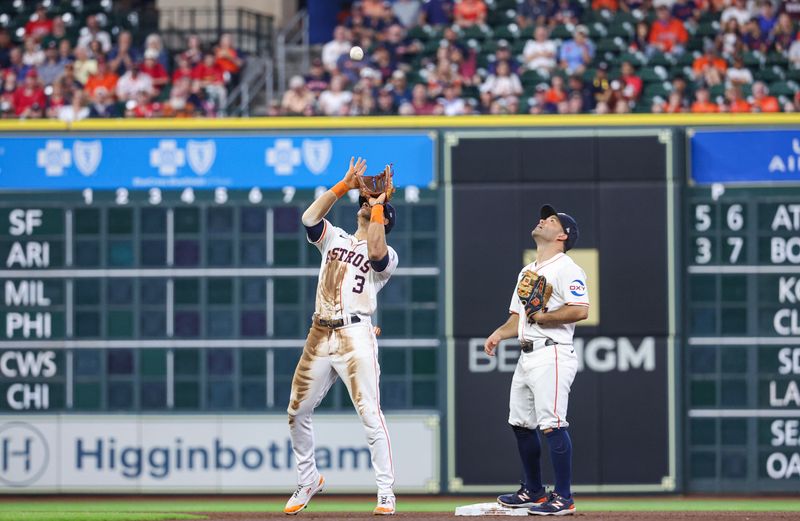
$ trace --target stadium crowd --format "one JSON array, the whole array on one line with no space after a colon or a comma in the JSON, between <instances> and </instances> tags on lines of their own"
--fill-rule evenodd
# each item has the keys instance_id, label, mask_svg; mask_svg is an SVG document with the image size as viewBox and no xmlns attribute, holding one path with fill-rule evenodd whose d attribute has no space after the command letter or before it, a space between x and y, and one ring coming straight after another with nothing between
<instances>
[{"instance_id":1,"label":"stadium crowd","mask_svg":"<svg viewBox=\"0 0 800 521\"><path fill-rule=\"evenodd\" d=\"M224 34L213 48L205 49L197 36L189 36L186 50L175 54L169 53L158 34L149 34L141 47L136 45L132 33L121 29L113 39L104 26L106 15L101 12L85 16L85 24L76 31L69 31L66 23L75 21L71 14L49 13L47 3L38 3L26 24L13 31L2 25L10 19L7 13L0 14L0 72L2 76L2 91L0 95L0 117L28 119L47 118L74 121L89 118L132 117L211 117L223 115L228 90L235 83L244 61L232 44L231 35Z\"/></svg>"},{"instance_id":2,"label":"stadium crowd","mask_svg":"<svg viewBox=\"0 0 800 521\"><path fill-rule=\"evenodd\" d=\"M268 115L375 115L550 114L656 112L800 112L800 41L797 26L800 16L799 0L360 0L341 13L339 23L306 74L292 77L285 93L267 107ZM210 117L223 115L229 89L236 83L245 62L227 33L211 48L205 48L197 36L189 37L185 50L169 53L158 34L150 34L139 47L128 30L117 30L112 38L103 12L86 16L80 30L68 31L68 16L50 11L48 2L38 4L26 23L12 31L6 13L0 13L1 118L56 118L68 121L94 117ZM360 45L367 53L361 62L348 57L351 46Z\"/></svg>"},{"instance_id":3,"label":"stadium crowd","mask_svg":"<svg viewBox=\"0 0 800 521\"><path fill-rule=\"evenodd\" d=\"M393 0L365 0L354 2L306 75L292 77L286 94L268 109L272 115L406 115L627 113L632 112L682 113L799 111L800 45L796 24L800 18L800 0ZM366 59L357 62L348 57L351 45L360 45L366 52Z\"/></svg>"}]
</instances>

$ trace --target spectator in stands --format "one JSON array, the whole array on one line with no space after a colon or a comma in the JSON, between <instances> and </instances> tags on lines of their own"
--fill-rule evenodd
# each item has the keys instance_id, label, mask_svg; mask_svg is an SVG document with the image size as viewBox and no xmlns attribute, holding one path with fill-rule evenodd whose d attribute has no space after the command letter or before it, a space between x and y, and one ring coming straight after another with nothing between
<instances>
[{"instance_id":1,"label":"spectator in stands","mask_svg":"<svg viewBox=\"0 0 800 521\"><path fill-rule=\"evenodd\" d=\"M86 94L82 91L77 91L73 96L70 104L64 105L58 110L58 119L69 123L82 120L88 118L90 115L90 109L86 98Z\"/></svg>"},{"instance_id":2,"label":"spectator in stands","mask_svg":"<svg viewBox=\"0 0 800 521\"><path fill-rule=\"evenodd\" d=\"M150 93L153 92L153 87L152 78L148 75L140 71L141 67L141 63L135 61L131 66L118 80L116 88L116 93L118 101L125 102L135 100L138 93L142 91Z\"/></svg>"},{"instance_id":3,"label":"spectator in stands","mask_svg":"<svg viewBox=\"0 0 800 521\"><path fill-rule=\"evenodd\" d=\"M774 96L770 96L766 85L762 81L758 81L752 84L752 112L780 112L780 105L778 101Z\"/></svg>"},{"instance_id":4,"label":"spectator in stands","mask_svg":"<svg viewBox=\"0 0 800 521\"><path fill-rule=\"evenodd\" d=\"M527 42L523 50L524 65L527 70L532 70L543 71L548 74L556 67L556 61L557 47L555 42L549 38L549 30L544 25L538 25L534 32L534 39Z\"/></svg>"},{"instance_id":5,"label":"spectator in stands","mask_svg":"<svg viewBox=\"0 0 800 521\"><path fill-rule=\"evenodd\" d=\"M309 74L305 76L305 81L307 89L316 96L329 87L330 81L330 74L326 71L320 58L314 58L311 63Z\"/></svg>"},{"instance_id":6,"label":"spectator in stands","mask_svg":"<svg viewBox=\"0 0 800 521\"><path fill-rule=\"evenodd\" d=\"M484 25L486 20L487 12L487 8L483 0L462 0L455 5L453 13L455 23L462 28L467 28L476 25Z\"/></svg>"},{"instance_id":7,"label":"spectator in stands","mask_svg":"<svg viewBox=\"0 0 800 521\"><path fill-rule=\"evenodd\" d=\"M180 118L193 117L197 115L198 109L202 104L202 102L197 95L191 92L191 80L188 78L182 78L175 82L171 90L169 99L162 107L163 116Z\"/></svg>"},{"instance_id":8,"label":"spectator in stands","mask_svg":"<svg viewBox=\"0 0 800 521\"><path fill-rule=\"evenodd\" d=\"M116 85L119 79L117 75L109 69L107 59L101 56L97 61L97 71L87 79L84 89L90 97L91 100L95 96L95 91L99 88L104 89L106 93L112 93L116 90Z\"/></svg>"},{"instance_id":9,"label":"spectator in stands","mask_svg":"<svg viewBox=\"0 0 800 521\"><path fill-rule=\"evenodd\" d=\"M144 54L144 60L140 69L141 73L149 75L152 81L152 85L153 89L152 94L158 96L162 90L167 84L169 82L169 78L167 72L163 66L158 60L158 52L152 48L148 48Z\"/></svg>"},{"instance_id":10,"label":"spectator in stands","mask_svg":"<svg viewBox=\"0 0 800 521\"><path fill-rule=\"evenodd\" d=\"M183 53L176 55L176 67L172 74L172 82L173 84L184 78L192 79L193 75L193 68L188 57Z\"/></svg>"},{"instance_id":11,"label":"spectator in stands","mask_svg":"<svg viewBox=\"0 0 800 521\"><path fill-rule=\"evenodd\" d=\"M450 116L463 115L466 110L466 101L458 95L458 89L455 85L450 84L444 87L444 93L442 97L438 98L437 102L441 108L441 112L443 115Z\"/></svg>"},{"instance_id":12,"label":"spectator in stands","mask_svg":"<svg viewBox=\"0 0 800 521\"><path fill-rule=\"evenodd\" d=\"M96 87L90 96L91 102L89 106L89 118L107 118L118 117L113 100L110 94L112 92L101 85Z\"/></svg>"},{"instance_id":13,"label":"spectator in stands","mask_svg":"<svg viewBox=\"0 0 800 521\"><path fill-rule=\"evenodd\" d=\"M628 104L635 104L638 100L642 92L643 84L641 78L636 75L633 65L630 62L626 61L622 63L620 79L621 85L621 96Z\"/></svg>"},{"instance_id":14,"label":"spectator in stands","mask_svg":"<svg viewBox=\"0 0 800 521\"><path fill-rule=\"evenodd\" d=\"M82 90L83 86L77 79L75 76L74 65L71 61L65 64L63 74L55 82L60 84L61 91L66 103L70 102L75 92Z\"/></svg>"},{"instance_id":15,"label":"spectator in stands","mask_svg":"<svg viewBox=\"0 0 800 521\"><path fill-rule=\"evenodd\" d=\"M337 62L340 57L347 54L352 46L350 42L350 37L348 29L343 26L338 26L334 29L333 40L325 44L322 49L322 60L327 70L331 71L337 68Z\"/></svg>"},{"instance_id":16,"label":"spectator in stands","mask_svg":"<svg viewBox=\"0 0 800 521\"><path fill-rule=\"evenodd\" d=\"M7 29L0 27L0 70L8 68L10 64L10 50L14 47Z\"/></svg>"},{"instance_id":17,"label":"spectator in stands","mask_svg":"<svg viewBox=\"0 0 800 521\"><path fill-rule=\"evenodd\" d=\"M556 106L567 99L567 93L565 89L563 77L559 76L554 76L551 81L551 86L545 94L545 101L548 103Z\"/></svg>"},{"instance_id":18,"label":"spectator in stands","mask_svg":"<svg viewBox=\"0 0 800 521\"><path fill-rule=\"evenodd\" d=\"M3 76L3 85L2 92L0 92L0 116L4 119L14 118L17 117L14 105L15 94L17 85L16 76L13 74L7 74Z\"/></svg>"},{"instance_id":19,"label":"spectator in stands","mask_svg":"<svg viewBox=\"0 0 800 521\"><path fill-rule=\"evenodd\" d=\"M790 63L793 68L800 68L800 37L793 42L789 48L788 54L788 58Z\"/></svg>"},{"instance_id":20,"label":"spectator in stands","mask_svg":"<svg viewBox=\"0 0 800 521\"><path fill-rule=\"evenodd\" d=\"M562 46L559 52L560 66L570 74L577 73L582 73L594 57L595 51L595 47L591 40L588 39L588 28L583 25L578 25L574 31L573 38L565 42Z\"/></svg>"},{"instance_id":21,"label":"spectator in stands","mask_svg":"<svg viewBox=\"0 0 800 521\"><path fill-rule=\"evenodd\" d=\"M698 8L694 0L675 0L671 8L671 12L673 17L685 23L696 24L696 19L700 17L701 12Z\"/></svg>"},{"instance_id":22,"label":"spectator in stands","mask_svg":"<svg viewBox=\"0 0 800 521\"><path fill-rule=\"evenodd\" d=\"M201 41L198 35L193 34L188 37L187 44L187 49L181 54L188 60L191 67L193 67L200 63L203 59L204 54Z\"/></svg>"},{"instance_id":23,"label":"spectator in stands","mask_svg":"<svg viewBox=\"0 0 800 521\"><path fill-rule=\"evenodd\" d=\"M703 82L707 86L712 86L720 84L725 75L728 66L726 61L720 57L717 51L716 45L710 41L706 41L704 45L704 54L696 58L693 63L692 68L696 79Z\"/></svg>"},{"instance_id":24,"label":"spectator in stands","mask_svg":"<svg viewBox=\"0 0 800 521\"><path fill-rule=\"evenodd\" d=\"M548 22L548 18L555 4L554 0L522 0L518 2L516 19L518 26L524 28L533 25L544 25Z\"/></svg>"},{"instance_id":25,"label":"spectator in stands","mask_svg":"<svg viewBox=\"0 0 800 521\"><path fill-rule=\"evenodd\" d=\"M131 118L150 118L156 116L157 108L158 108L152 101L150 92L145 90L139 90L133 99L126 103L125 108L125 116Z\"/></svg>"},{"instance_id":26,"label":"spectator in stands","mask_svg":"<svg viewBox=\"0 0 800 521\"><path fill-rule=\"evenodd\" d=\"M200 91L204 93L206 98L210 104L210 110L212 114L223 115L227 100L227 92L222 69L218 66L214 55L208 52L204 57L203 61L193 69L194 78L194 92Z\"/></svg>"},{"instance_id":27,"label":"spectator in stands","mask_svg":"<svg viewBox=\"0 0 800 521\"><path fill-rule=\"evenodd\" d=\"M755 19L757 22L762 33L768 36L777 22L777 17L772 2L769 0L761 0L759 3L758 13Z\"/></svg>"},{"instance_id":28,"label":"spectator in stands","mask_svg":"<svg viewBox=\"0 0 800 521\"><path fill-rule=\"evenodd\" d=\"M169 71L170 67L169 55L163 44L161 37L157 33L149 34L145 41L144 54L149 50L153 50L157 52L157 61L161 64L165 71Z\"/></svg>"},{"instance_id":29,"label":"spectator in stands","mask_svg":"<svg viewBox=\"0 0 800 521\"><path fill-rule=\"evenodd\" d=\"M384 116L397 114L397 107L395 104L395 100L392 87L390 86L380 90L376 107L375 114Z\"/></svg>"},{"instance_id":30,"label":"spectator in stands","mask_svg":"<svg viewBox=\"0 0 800 521\"><path fill-rule=\"evenodd\" d=\"M477 72L477 60L474 52L469 52L468 58L465 58L463 51L457 47L450 47L447 56L451 64L460 84L470 86L480 84L481 80L480 76Z\"/></svg>"},{"instance_id":31,"label":"spectator in stands","mask_svg":"<svg viewBox=\"0 0 800 521\"><path fill-rule=\"evenodd\" d=\"M688 34L680 20L673 18L667 6L663 4L657 8L657 19L653 21L650 29L648 53L660 52L675 54L681 54L688 39Z\"/></svg>"},{"instance_id":32,"label":"spectator in stands","mask_svg":"<svg viewBox=\"0 0 800 521\"><path fill-rule=\"evenodd\" d=\"M52 29L49 34L44 37L41 41L42 46L46 49L51 41L55 41L57 45L63 40L67 39L65 23L61 17L57 17L53 19Z\"/></svg>"},{"instance_id":33,"label":"spectator in stands","mask_svg":"<svg viewBox=\"0 0 800 521\"><path fill-rule=\"evenodd\" d=\"M128 70L132 68L135 63L141 61L141 55L137 49L133 47L133 40L130 31L122 31L119 36L117 44L114 48L108 55L110 70L120 76L124 75Z\"/></svg>"},{"instance_id":34,"label":"spectator in stands","mask_svg":"<svg viewBox=\"0 0 800 521\"><path fill-rule=\"evenodd\" d=\"M226 33L221 36L219 44L215 51L216 62L223 72L228 74L230 78L230 85L237 85L239 82L240 70L244 63L236 49L233 46L232 36Z\"/></svg>"},{"instance_id":35,"label":"spectator in stands","mask_svg":"<svg viewBox=\"0 0 800 521\"><path fill-rule=\"evenodd\" d=\"M70 62L74 61L73 48L72 50L71 42L67 39L65 39L60 41L58 45L59 59L65 62Z\"/></svg>"},{"instance_id":36,"label":"spectator in stands","mask_svg":"<svg viewBox=\"0 0 800 521\"><path fill-rule=\"evenodd\" d=\"M391 84L392 90L395 100L395 105L399 108L402 103L411 102L411 91L408 85L406 74L401 70L397 70L392 73Z\"/></svg>"},{"instance_id":37,"label":"spectator in stands","mask_svg":"<svg viewBox=\"0 0 800 521\"><path fill-rule=\"evenodd\" d=\"M731 19L736 19L740 27L745 25L749 21L752 16L752 14L747 7L747 0L733 0L732 4L723 11L719 22L724 25Z\"/></svg>"},{"instance_id":38,"label":"spectator in stands","mask_svg":"<svg viewBox=\"0 0 800 521\"><path fill-rule=\"evenodd\" d=\"M452 0L426 0L422 7L420 19L420 24L422 25L429 24L427 25L437 26L449 24L452 19L453 4Z\"/></svg>"},{"instance_id":39,"label":"spectator in stands","mask_svg":"<svg viewBox=\"0 0 800 521\"><path fill-rule=\"evenodd\" d=\"M89 15L86 20L86 26L81 29L79 38L76 47L88 47L91 41L97 40L101 43L103 52L108 53L112 47L111 39L108 32L102 30L97 15Z\"/></svg>"},{"instance_id":40,"label":"spectator in stands","mask_svg":"<svg viewBox=\"0 0 800 521\"><path fill-rule=\"evenodd\" d=\"M771 35L772 43L772 50L779 52L783 52L787 51L796 38L797 33L794 28L792 20L787 13L781 13L778 17L777 22L773 28Z\"/></svg>"},{"instance_id":41,"label":"spectator in stands","mask_svg":"<svg viewBox=\"0 0 800 521\"><path fill-rule=\"evenodd\" d=\"M673 91L669 95L666 103L663 108L663 113L682 113L686 111L684 99L681 93Z\"/></svg>"},{"instance_id":42,"label":"spectator in stands","mask_svg":"<svg viewBox=\"0 0 800 521\"><path fill-rule=\"evenodd\" d=\"M421 11L421 4L420 0L395 0L392 4L391 9L392 13L400 22L404 27L408 28L413 26L418 22Z\"/></svg>"},{"instance_id":43,"label":"spectator in stands","mask_svg":"<svg viewBox=\"0 0 800 521\"><path fill-rule=\"evenodd\" d=\"M348 91L344 90L346 79L341 75L337 75L331 78L330 88L322 92L319 97L319 108L321 113L328 116L340 114L342 108L352 100L352 93Z\"/></svg>"},{"instance_id":44,"label":"spectator in stands","mask_svg":"<svg viewBox=\"0 0 800 521\"><path fill-rule=\"evenodd\" d=\"M295 116L306 115L310 109L313 109L315 98L314 93L309 90L305 81L302 76L296 75L291 78L289 82L289 89L285 92L281 102L281 107L283 115Z\"/></svg>"},{"instance_id":45,"label":"spectator in stands","mask_svg":"<svg viewBox=\"0 0 800 521\"><path fill-rule=\"evenodd\" d=\"M594 99L595 105L602 103L607 106L612 94L610 83L608 76L608 65L606 62L602 62L597 65L597 68L591 86L591 91Z\"/></svg>"},{"instance_id":46,"label":"spectator in stands","mask_svg":"<svg viewBox=\"0 0 800 521\"><path fill-rule=\"evenodd\" d=\"M523 91L521 83L518 76L512 72L507 62L500 62L497 67L496 74L489 74L480 88L481 92L488 93L495 99L521 95Z\"/></svg>"},{"instance_id":47,"label":"spectator in stands","mask_svg":"<svg viewBox=\"0 0 800 521\"><path fill-rule=\"evenodd\" d=\"M580 19L582 12L582 10L577 2L574 3L569 0L558 0L557 4L551 17L552 22L559 24L567 24L576 25Z\"/></svg>"},{"instance_id":48,"label":"spectator in stands","mask_svg":"<svg viewBox=\"0 0 800 521\"><path fill-rule=\"evenodd\" d=\"M44 91L40 85L38 75L36 69L29 69L26 73L22 84L15 89L13 104L16 116L25 119L31 119L37 109L32 109L33 104L38 104L40 108L46 106L46 99Z\"/></svg>"},{"instance_id":49,"label":"spectator in stands","mask_svg":"<svg viewBox=\"0 0 800 521\"><path fill-rule=\"evenodd\" d=\"M24 50L22 58L22 63L30 67L39 67L44 62L45 56L37 40L32 37L27 37L24 41Z\"/></svg>"},{"instance_id":50,"label":"spectator in stands","mask_svg":"<svg viewBox=\"0 0 800 521\"><path fill-rule=\"evenodd\" d=\"M30 19L24 26L26 38L30 37L34 38L37 42L41 42L44 38L52 32L53 28L53 21L47 15L47 9L43 3L37 3L35 10Z\"/></svg>"},{"instance_id":51,"label":"spectator in stands","mask_svg":"<svg viewBox=\"0 0 800 521\"><path fill-rule=\"evenodd\" d=\"M373 52L372 57L373 65L380 75L382 83L389 79L397 64L392 61L390 53L384 46L380 46Z\"/></svg>"},{"instance_id":52,"label":"spectator in stands","mask_svg":"<svg viewBox=\"0 0 800 521\"><path fill-rule=\"evenodd\" d=\"M43 85L48 86L52 84L63 72L66 61L59 58L58 51L58 45L56 41L51 40L48 45L45 51L45 61L38 68L40 79Z\"/></svg>"},{"instance_id":53,"label":"spectator in stands","mask_svg":"<svg viewBox=\"0 0 800 521\"><path fill-rule=\"evenodd\" d=\"M695 92L695 101L691 107L691 113L716 113L720 111L718 105L710 100L710 94L708 88L702 87Z\"/></svg>"},{"instance_id":54,"label":"spectator in stands","mask_svg":"<svg viewBox=\"0 0 800 521\"><path fill-rule=\"evenodd\" d=\"M629 50L632 52L645 52L649 45L649 41L650 25L645 21L640 21L636 24L634 36L629 46Z\"/></svg>"},{"instance_id":55,"label":"spectator in stands","mask_svg":"<svg viewBox=\"0 0 800 521\"><path fill-rule=\"evenodd\" d=\"M605 10L615 12L619 9L618 0L592 0L592 10L596 11Z\"/></svg>"},{"instance_id":56,"label":"spectator in stands","mask_svg":"<svg viewBox=\"0 0 800 521\"><path fill-rule=\"evenodd\" d=\"M725 25L724 23L723 32L717 38L722 51L722 56L731 56L740 52L742 47L740 30L737 19L731 18Z\"/></svg>"},{"instance_id":57,"label":"spectator in stands","mask_svg":"<svg viewBox=\"0 0 800 521\"><path fill-rule=\"evenodd\" d=\"M725 94L725 103L721 109L732 113L736 113L751 112L751 107L749 103L741 97L741 88L737 85L736 86L732 86L726 89Z\"/></svg>"},{"instance_id":58,"label":"spectator in stands","mask_svg":"<svg viewBox=\"0 0 800 521\"><path fill-rule=\"evenodd\" d=\"M23 56L22 50L18 47L13 47L10 52L10 64L6 71L6 74L14 74L16 77L16 81L21 84L25 79L26 74L32 68L24 64L22 60Z\"/></svg>"},{"instance_id":59,"label":"spectator in stands","mask_svg":"<svg viewBox=\"0 0 800 521\"><path fill-rule=\"evenodd\" d=\"M495 60L489 63L488 70L489 74L494 74L498 64L504 62L508 64L512 72L516 74L518 73L520 65L519 64L512 54L509 43L504 39L498 40L497 48L495 52Z\"/></svg>"},{"instance_id":60,"label":"spectator in stands","mask_svg":"<svg viewBox=\"0 0 800 521\"><path fill-rule=\"evenodd\" d=\"M436 105L429 100L426 87L422 84L416 84L412 90L412 98L410 104L414 115L433 115L436 109Z\"/></svg>"},{"instance_id":61,"label":"spectator in stands","mask_svg":"<svg viewBox=\"0 0 800 521\"><path fill-rule=\"evenodd\" d=\"M741 38L743 46L750 51L758 51L764 53L768 52L769 43L767 34L762 33L759 24L755 19L750 19L744 26Z\"/></svg>"},{"instance_id":62,"label":"spectator in stands","mask_svg":"<svg viewBox=\"0 0 800 521\"><path fill-rule=\"evenodd\" d=\"M87 47L79 47L75 49L75 59L73 63L75 73L75 77L83 86L89 78L89 76L97 73L97 61L89 57Z\"/></svg>"},{"instance_id":63,"label":"spectator in stands","mask_svg":"<svg viewBox=\"0 0 800 521\"><path fill-rule=\"evenodd\" d=\"M549 88L546 83L541 83L536 85L533 97L528 100L530 114L551 114L557 112L557 107L546 102L546 94ZM505 108L502 104L498 105L495 101L490 109L490 113L495 114L502 113ZM499 107L502 111L497 111ZM505 100L497 100L501 102Z\"/></svg>"},{"instance_id":64,"label":"spectator in stands","mask_svg":"<svg viewBox=\"0 0 800 521\"><path fill-rule=\"evenodd\" d=\"M384 33L383 45L390 53L393 63L395 63L399 60L406 60L411 58L422 50L422 43L410 41L407 37L405 29L400 24L393 24L388 27Z\"/></svg>"},{"instance_id":65,"label":"spectator in stands","mask_svg":"<svg viewBox=\"0 0 800 521\"><path fill-rule=\"evenodd\" d=\"M726 71L726 82L728 86L736 86L753 83L753 77L752 73L744 64L741 55L736 55L734 58L734 64Z\"/></svg>"},{"instance_id":66,"label":"spectator in stands","mask_svg":"<svg viewBox=\"0 0 800 521\"><path fill-rule=\"evenodd\" d=\"M580 106L582 110L590 111L594 106L594 98L590 89L585 85L581 76L577 74L573 74L568 79L568 92L570 99L570 111L579 104L572 98L579 97L580 99Z\"/></svg>"},{"instance_id":67,"label":"spectator in stands","mask_svg":"<svg viewBox=\"0 0 800 521\"><path fill-rule=\"evenodd\" d=\"M57 80L52 84L52 91L48 99L47 105L45 109L45 116L50 119L57 119L60 108L68 103L64 95L64 90L62 87L62 82Z\"/></svg>"}]
</instances>

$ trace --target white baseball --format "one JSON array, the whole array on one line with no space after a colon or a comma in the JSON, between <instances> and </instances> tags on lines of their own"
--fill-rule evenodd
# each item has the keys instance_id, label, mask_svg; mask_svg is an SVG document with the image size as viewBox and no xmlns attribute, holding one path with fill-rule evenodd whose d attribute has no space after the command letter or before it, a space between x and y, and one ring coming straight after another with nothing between
<instances>
[{"instance_id":1,"label":"white baseball","mask_svg":"<svg viewBox=\"0 0 800 521\"><path fill-rule=\"evenodd\" d=\"M364 56L364 52L362 48L358 46L355 46L350 49L350 53L349 54L351 59L358 61L360 61Z\"/></svg>"}]
</instances>

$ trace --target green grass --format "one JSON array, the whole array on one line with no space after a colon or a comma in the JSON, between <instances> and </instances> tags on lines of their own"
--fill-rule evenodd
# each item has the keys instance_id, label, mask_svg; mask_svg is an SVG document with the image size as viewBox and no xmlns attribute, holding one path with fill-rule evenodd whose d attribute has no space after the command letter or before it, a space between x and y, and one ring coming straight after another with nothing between
<instances>
[{"instance_id":1,"label":"green grass","mask_svg":"<svg viewBox=\"0 0 800 521\"><path fill-rule=\"evenodd\" d=\"M80 512L26 512L0 512L0 521L157 521L183 519L190 520L195 520L206 519L206 516L201 516L177 513L154 513L132 512L123 513L101 512L92 513Z\"/></svg>"},{"instance_id":2,"label":"green grass","mask_svg":"<svg viewBox=\"0 0 800 521\"><path fill-rule=\"evenodd\" d=\"M0 521L160 521L168 519L203 519L203 516L191 515L186 513L211 512L281 512L285 502L283 499L242 499L234 498L204 499L168 499L148 498L124 500L112 499L108 500L96 499L62 501L57 499L4 500L0 499ZM772 498L745 499L672 497L634 498L604 498L588 497L584 500L578 495L577 502L580 512L623 511L661 511L678 512L703 511L800 512L800 499ZM404 500L401 494L398 504L399 512L454 512L456 506L494 500L491 496L481 497L413 499ZM368 497L358 500L333 496L315 498L307 510L311 512L370 512L374 506L372 498Z\"/></svg>"}]
</instances>

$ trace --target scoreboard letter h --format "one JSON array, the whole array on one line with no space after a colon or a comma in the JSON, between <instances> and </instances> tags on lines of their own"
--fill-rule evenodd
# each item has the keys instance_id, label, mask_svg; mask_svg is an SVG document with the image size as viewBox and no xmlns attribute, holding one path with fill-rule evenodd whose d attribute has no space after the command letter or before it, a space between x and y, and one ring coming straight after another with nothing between
<instances>
[{"instance_id":1,"label":"scoreboard letter h","mask_svg":"<svg viewBox=\"0 0 800 521\"><path fill-rule=\"evenodd\" d=\"M20 450L11 450L10 446L12 439L8 437L2 438L2 469L3 473L8 472L8 468L12 457L24 457L25 472L30 472L31 468L31 450L32 438L27 436L24 440L24 449Z\"/></svg>"}]
</instances>

